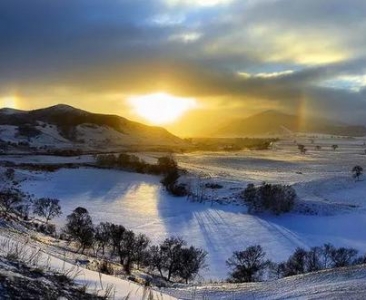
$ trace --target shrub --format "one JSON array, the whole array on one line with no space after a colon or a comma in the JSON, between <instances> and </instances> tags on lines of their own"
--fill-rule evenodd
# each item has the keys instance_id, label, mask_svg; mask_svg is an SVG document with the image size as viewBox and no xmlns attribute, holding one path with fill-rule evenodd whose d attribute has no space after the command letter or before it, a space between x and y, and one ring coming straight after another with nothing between
<instances>
[{"instance_id":1,"label":"shrub","mask_svg":"<svg viewBox=\"0 0 366 300\"><path fill-rule=\"evenodd\" d=\"M112 264L109 262L105 260L102 260L99 265L98 268L98 272L109 275L113 275L114 274L114 270Z\"/></svg>"},{"instance_id":2,"label":"shrub","mask_svg":"<svg viewBox=\"0 0 366 300\"><path fill-rule=\"evenodd\" d=\"M270 184L264 183L260 186L256 187L252 184L248 184L247 188L242 192L240 196L248 207L248 211L256 213L265 211L269 211L277 215L287 212L291 211L294 205L295 201L297 197L295 190L291 186L276 184Z\"/></svg>"}]
</instances>

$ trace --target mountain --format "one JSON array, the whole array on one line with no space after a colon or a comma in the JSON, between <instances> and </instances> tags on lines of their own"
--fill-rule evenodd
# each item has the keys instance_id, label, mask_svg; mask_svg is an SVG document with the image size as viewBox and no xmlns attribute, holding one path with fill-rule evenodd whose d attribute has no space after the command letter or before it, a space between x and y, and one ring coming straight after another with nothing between
<instances>
[{"instance_id":1,"label":"mountain","mask_svg":"<svg viewBox=\"0 0 366 300\"><path fill-rule=\"evenodd\" d=\"M183 141L163 128L144 125L116 115L109 115L92 113L62 104L51 107L29 111L21 111L5 108L0 110L0 140L4 143L12 142L18 143L23 141L34 147L64 148L76 146L83 149L95 149L104 150L115 147L126 146L165 146L184 145Z\"/></svg>"},{"instance_id":2,"label":"mountain","mask_svg":"<svg viewBox=\"0 0 366 300\"><path fill-rule=\"evenodd\" d=\"M291 115L276 111L270 110L249 117L244 119L235 120L218 129L215 135L224 137L253 136L276 135L283 135L295 133L311 133L337 135L348 136L366 136L366 127L362 126L354 126L325 119L315 118L303 118L297 115Z\"/></svg>"}]
</instances>

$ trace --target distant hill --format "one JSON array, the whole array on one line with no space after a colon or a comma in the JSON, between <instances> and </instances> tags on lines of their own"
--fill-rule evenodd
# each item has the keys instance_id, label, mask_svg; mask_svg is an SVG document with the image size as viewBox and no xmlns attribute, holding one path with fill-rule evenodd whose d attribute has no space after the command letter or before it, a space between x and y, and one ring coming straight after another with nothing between
<instances>
[{"instance_id":1,"label":"distant hill","mask_svg":"<svg viewBox=\"0 0 366 300\"><path fill-rule=\"evenodd\" d=\"M283 135L294 133L312 133L336 135L349 136L366 136L366 126L353 126L325 119L314 118L312 119L304 119L299 116L287 114L281 112L270 110L246 118L233 121L218 129L215 135L224 137L245 136Z\"/></svg>"},{"instance_id":2,"label":"distant hill","mask_svg":"<svg viewBox=\"0 0 366 300\"><path fill-rule=\"evenodd\" d=\"M65 148L76 145L80 148L105 150L110 147L125 146L156 146L181 145L185 143L179 138L170 133L165 128L144 125L116 115L109 115L92 113L85 111L66 105L61 104L47 108L29 111L22 111L6 108L0 110L0 141L7 143L12 143L26 142L35 147L39 147L46 146L50 148Z\"/></svg>"}]
</instances>

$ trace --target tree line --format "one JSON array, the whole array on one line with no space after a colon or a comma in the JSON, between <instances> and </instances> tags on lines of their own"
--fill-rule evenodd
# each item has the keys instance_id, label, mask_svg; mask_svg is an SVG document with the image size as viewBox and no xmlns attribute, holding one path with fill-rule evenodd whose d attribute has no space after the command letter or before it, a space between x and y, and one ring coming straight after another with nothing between
<instances>
[{"instance_id":1,"label":"tree line","mask_svg":"<svg viewBox=\"0 0 366 300\"><path fill-rule=\"evenodd\" d=\"M163 176L161 183L169 194L176 196L186 196L189 192L186 185L178 183L178 180L182 173L185 173L185 170L180 169L177 163L173 157L169 155L160 157L157 160L157 164L150 164L137 156L132 154L120 153L119 155L111 154L96 155L96 164L101 167L121 169L134 172L146 174L159 175Z\"/></svg>"},{"instance_id":2,"label":"tree line","mask_svg":"<svg viewBox=\"0 0 366 300\"><path fill-rule=\"evenodd\" d=\"M322 270L335 268L344 267L366 263L366 254L362 256L358 256L358 251L352 248L347 248L343 247L337 248L333 245L328 243L322 246L313 247L308 250L302 248L298 248L291 254L285 262L275 263L265 258L266 254L260 245L254 245L249 247L242 251L237 251L225 262L231 270L228 281L237 283L244 282L253 282L262 281L265 279L277 279L290 276L308 273Z\"/></svg>"},{"instance_id":3,"label":"tree line","mask_svg":"<svg viewBox=\"0 0 366 300\"><path fill-rule=\"evenodd\" d=\"M84 253L85 249L89 248L93 248L96 254L105 257L108 253L110 258L116 258L127 274L130 274L133 268L140 269L142 266L152 272L158 272L163 279L170 281L173 279L182 279L187 283L195 278L201 269L205 267L205 260L208 252L193 246L187 246L187 242L179 237L171 237L167 238L161 243L157 245L152 245L150 240L146 235L139 233L139 234L127 229L122 225L105 222L100 223L96 226L93 225L92 219L87 210L82 207L77 207L71 214L67 216L67 221L63 231L65 237L71 241L76 242L78 246L77 252Z\"/></svg>"},{"instance_id":4,"label":"tree line","mask_svg":"<svg viewBox=\"0 0 366 300\"><path fill-rule=\"evenodd\" d=\"M151 241L146 235L128 230L122 225L107 222L103 222L95 226L86 208L77 207L67 218L66 224L62 231L61 238L77 243L77 252L84 253L86 249L93 249L96 256L102 256L103 258L116 259L123 268L126 274L130 274L133 268L139 269L142 267L151 272L156 272L165 280L181 279L187 283L195 278L201 269L207 267L205 263L207 252L193 246L187 246L187 242L179 237L168 237L161 243L157 245L152 245ZM35 229L46 234L55 234L56 226L48 222L54 218L61 215L62 211L58 199L47 198L33 199L28 195L13 187L0 191L0 206L7 217L14 213L27 220L30 210L34 214L44 219L44 223L35 222L31 224ZM100 269L111 274L110 268Z\"/></svg>"}]
</instances>

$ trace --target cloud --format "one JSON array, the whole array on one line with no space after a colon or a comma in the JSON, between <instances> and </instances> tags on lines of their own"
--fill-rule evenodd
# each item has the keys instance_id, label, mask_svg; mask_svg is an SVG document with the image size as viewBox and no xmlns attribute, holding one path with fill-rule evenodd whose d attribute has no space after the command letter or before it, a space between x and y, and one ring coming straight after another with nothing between
<instances>
[{"instance_id":1,"label":"cloud","mask_svg":"<svg viewBox=\"0 0 366 300\"><path fill-rule=\"evenodd\" d=\"M361 116L365 110L366 42L366 2L362 0L220 0L195 1L187 0L161 0L147 1L137 0L109 1L107 6L103 0L32 0L5 0L0 2L0 40L2 46L0 60L0 97L9 97L13 94L19 94L28 107L57 102L82 103L87 108L108 110L100 102L102 98L105 106L116 107L127 94L146 94L161 91L184 97L194 97L211 109L217 108L225 115L240 114L268 107L275 107L294 112L305 102L314 111L346 119L353 113ZM120 105L122 115L125 107Z\"/></svg>"},{"instance_id":2,"label":"cloud","mask_svg":"<svg viewBox=\"0 0 366 300\"><path fill-rule=\"evenodd\" d=\"M165 0L165 2L169 5L178 6L176 5L194 6L199 6L208 7L222 5L228 4L234 1L232 0Z\"/></svg>"}]
</instances>

